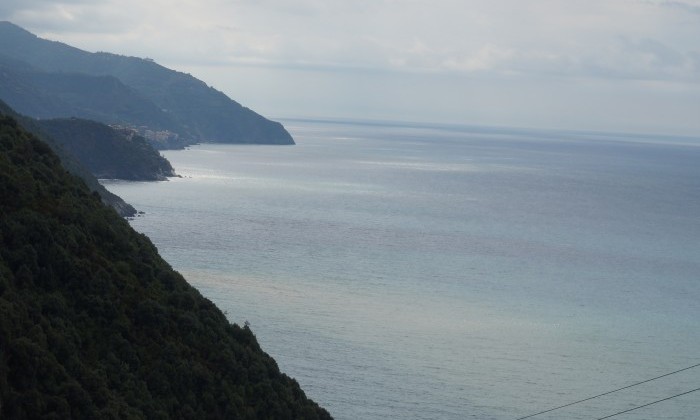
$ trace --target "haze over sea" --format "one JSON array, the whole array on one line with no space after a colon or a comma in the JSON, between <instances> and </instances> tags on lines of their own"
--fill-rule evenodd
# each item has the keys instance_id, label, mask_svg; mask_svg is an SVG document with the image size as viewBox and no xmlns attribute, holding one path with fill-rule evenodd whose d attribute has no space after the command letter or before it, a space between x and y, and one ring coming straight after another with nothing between
<instances>
[{"instance_id":1,"label":"haze over sea","mask_svg":"<svg viewBox=\"0 0 700 420\"><path fill-rule=\"evenodd\" d=\"M282 370L298 380L308 395L340 419L513 419L700 363L700 143L699 139L491 128L286 120L285 124L298 143L294 147L205 144L164 154L182 177L159 183L105 182L108 188L146 214L131 221L133 227L151 238L167 261L239 324L248 321L264 349L277 360ZM534 418L541 419L594 419L699 387L700 369L694 369ZM700 409L700 395L693 393L625 414L624 419L696 419Z\"/></svg>"}]
</instances>

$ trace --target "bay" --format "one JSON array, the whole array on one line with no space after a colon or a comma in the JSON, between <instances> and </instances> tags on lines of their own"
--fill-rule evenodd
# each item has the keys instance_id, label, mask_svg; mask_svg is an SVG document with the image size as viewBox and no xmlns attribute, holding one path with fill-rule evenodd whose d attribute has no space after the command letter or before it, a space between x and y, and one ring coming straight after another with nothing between
<instances>
[{"instance_id":1,"label":"bay","mask_svg":"<svg viewBox=\"0 0 700 420\"><path fill-rule=\"evenodd\" d=\"M236 323L249 322L264 349L277 360L282 370L298 380L309 396L330 410L336 419L514 419L698 363L700 304L700 143L697 139L499 128L290 120L285 123L298 144L292 147L206 144L164 153L182 177L155 183L104 181L107 187L146 214L131 220L132 227L149 236L167 260ZM696 388L700 378L697 368L535 418L594 419ZM691 394L626 414L629 419L693 419L700 410L700 396Z\"/></svg>"}]
</instances>

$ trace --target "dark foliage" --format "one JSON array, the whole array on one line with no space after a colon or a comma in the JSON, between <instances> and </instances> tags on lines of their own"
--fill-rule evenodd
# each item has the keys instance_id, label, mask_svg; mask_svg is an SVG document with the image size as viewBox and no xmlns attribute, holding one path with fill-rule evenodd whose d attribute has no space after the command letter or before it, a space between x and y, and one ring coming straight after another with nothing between
<instances>
[{"instance_id":1,"label":"dark foliage","mask_svg":"<svg viewBox=\"0 0 700 420\"><path fill-rule=\"evenodd\" d=\"M206 141L236 143L293 144L293 139L281 124L268 120L190 75L165 68L150 60L105 53L90 53L61 43L44 40L8 22L0 22L0 53L5 70L0 70L0 94L2 99L19 111L35 117L61 117L72 116L96 120L107 123L126 123L136 126L144 125L157 130L169 130L194 141Z\"/></svg>"},{"instance_id":2,"label":"dark foliage","mask_svg":"<svg viewBox=\"0 0 700 420\"><path fill-rule=\"evenodd\" d=\"M157 129L169 127L183 129L157 106L113 76L97 76L78 73L49 72L33 68L25 63L0 56L0 98L11 105L17 111L35 118L65 118L75 116L107 123L130 124L136 126L149 125Z\"/></svg>"},{"instance_id":3,"label":"dark foliage","mask_svg":"<svg viewBox=\"0 0 700 420\"><path fill-rule=\"evenodd\" d=\"M146 237L133 231L112 209L104 206L79 180L65 171L49 147L24 130L14 119L0 115L0 419L129 418L167 419L171 418L328 419L330 415L307 398L296 382L280 372L273 359L263 352L249 329L230 324L222 313L169 267Z\"/></svg>"},{"instance_id":4,"label":"dark foliage","mask_svg":"<svg viewBox=\"0 0 700 420\"><path fill-rule=\"evenodd\" d=\"M98 181L92 173L81 163L73 156L64 150L61 146L45 133L36 120L18 114L12 109L0 100L0 116L8 116L18 121L23 128L35 135L48 144L59 157L63 166L72 174L82 179L91 191L97 193L101 198L104 204L108 205L116 210L122 217L128 217L136 215L136 211L133 207L122 200L121 198L110 192L102 185Z\"/></svg>"},{"instance_id":5,"label":"dark foliage","mask_svg":"<svg viewBox=\"0 0 700 420\"><path fill-rule=\"evenodd\" d=\"M75 157L92 172L95 177L102 178L133 180L163 180L170 176L175 176L174 170L169 162L154 149L150 145L144 138L137 135L129 136L106 125L92 121L72 118L66 119L41 120L37 123L51 138L61 145L63 149Z\"/></svg>"}]
</instances>

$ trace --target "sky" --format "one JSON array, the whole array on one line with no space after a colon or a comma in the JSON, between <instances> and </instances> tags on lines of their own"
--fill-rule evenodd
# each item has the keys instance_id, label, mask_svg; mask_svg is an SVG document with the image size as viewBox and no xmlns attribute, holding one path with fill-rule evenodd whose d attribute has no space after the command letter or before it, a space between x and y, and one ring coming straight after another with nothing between
<instances>
[{"instance_id":1,"label":"sky","mask_svg":"<svg viewBox=\"0 0 700 420\"><path fill-rule=\"evenodd\" d=\"M700 136L700 0L313 0L1 0L0 20L9 20L42 37L61 41L88 51L105 51L131 56L148 57L165 66L191 74L248 107L270 118L337 118L455 123L459 124L674 134Z\"/></svg>"}]
</instances>

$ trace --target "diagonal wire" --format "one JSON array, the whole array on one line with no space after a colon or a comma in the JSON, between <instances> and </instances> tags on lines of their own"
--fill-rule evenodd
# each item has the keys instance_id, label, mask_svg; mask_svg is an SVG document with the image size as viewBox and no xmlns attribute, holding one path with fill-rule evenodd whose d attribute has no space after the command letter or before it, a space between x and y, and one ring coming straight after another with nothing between
<instances>
[{"instance_id":1,"label":"diagonal wire","mask_svg":"<svg viewBox=\"0 0 700 420\"><path fill-rule=\"evenodd\" d=\"M574 405L583 402L587 401L607 395L636 386L659 379L665 377L688 370L700 366L700 363L672 372L639 382L623 387L610 391L587 398L563 405L549 409L533 414L518 418L515 420L521 420L533 417L556 410Z\"/></svg>"},{"instance_id":2,"label":"diagonal wire","mask_svg":"<svg viewBox=\"0 0 700 420\"><path fill-rule=\"evenodd\" d=\"M618 415L636 410L645 407L658 403L672 399L678 397L689 394L693 392L700 391L700 387L692 390L665 398L649 403L639 406L626 410L622 411L603 417L596 419L597 420L602 420L610 418Z\"/></svg>"}]
</instances>

